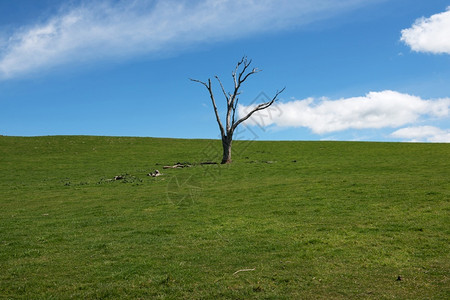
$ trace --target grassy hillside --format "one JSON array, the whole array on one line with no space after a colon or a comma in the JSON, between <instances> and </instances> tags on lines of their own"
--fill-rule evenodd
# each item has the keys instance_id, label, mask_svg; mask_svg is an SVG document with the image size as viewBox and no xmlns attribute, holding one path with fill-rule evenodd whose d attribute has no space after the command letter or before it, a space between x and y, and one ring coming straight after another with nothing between
<instances>
[{"instance_id":1,"label":"grassy hillside","mask_svg":"<svg viewBox=\"0 0 450 300\"><path fill-rule=\"evenodd\" d=\"M198 165L202 161L219 160L220 141L105 137L47 137L23 138L0 137L0 298L38 299L43 298L72 298L241 299L255 298L266 299L446 299L450 298L449 213L450 187L450 144L359 143L343 142L235 142L232 165ZM193 167L180 169L161 169L177 162L190 162ZM158 168L165 175L154 178L145 175ZM111 180L115 175L124 175L123 180Z\"/></svg>"}]
</instances>

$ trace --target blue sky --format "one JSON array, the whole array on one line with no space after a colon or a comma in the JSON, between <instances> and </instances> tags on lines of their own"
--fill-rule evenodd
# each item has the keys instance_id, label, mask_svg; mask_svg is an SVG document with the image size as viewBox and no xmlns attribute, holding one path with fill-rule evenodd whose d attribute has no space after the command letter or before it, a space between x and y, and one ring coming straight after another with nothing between
<instances>
[{"instance_id":1,"label":"blue sky","mask_svg":"<svg viewBox=\"0 0 450 300\"><path fill-rule=\"evenodd\" d=\"M244 54L252 59L252 65L263 71L250 77L242 89L239 112L243 113L264 95L272 96L281 88L286 87L276 105L262 115L256 115L244 125L236 138L243 139L278 140L338 140L450 142L450 1L396 0L301 0L247 1L215 0L182 1L170 0L99 1L19 0L2 0L0 4L0 134L19 136L54 135L96 135L195 138L218 138L219 132L207 91L204 87L188 80L193 78L205 81L218 75L228 90L232 89L231 71ZM223 116L225 102L215 81L219 111Z\"/></svg>"}]
</instances>

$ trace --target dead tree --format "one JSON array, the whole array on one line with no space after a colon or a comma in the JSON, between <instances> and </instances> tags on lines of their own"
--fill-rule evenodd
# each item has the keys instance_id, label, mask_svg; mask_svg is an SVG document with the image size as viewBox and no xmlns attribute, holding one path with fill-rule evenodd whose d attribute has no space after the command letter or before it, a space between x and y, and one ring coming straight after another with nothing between
<instances>
[{"instance_id":1,"label":"dead tree","mask_svg":"<svg viewBox=\"0 0 450 300\"><path fill-rule=\"evenodd\" d=\"M252 110L240 119L236 120L236 111L239 99L241 85L252 75L262 71L254 67L250 72L249 68L252 60L247 60L247 57L244 56L237 64L235 69L232 73L232 77L234 82L234 89L233 93L226 92L222 83L218 76L215 76L227 101L226 120L226 127L223 126L219 115L212 87L211 79L205 82L195 79L189 79L192 81L200 83L206 87L209 93L218 125L220 130L223 150L222 164L226 164L231 162L231 153L233 134L238 126L252 116L256 112L268 108L276 101L278 96L283 92L285 88L276 92L275 96L270 101L256 105Z\"/></svg>"}]
</instances>

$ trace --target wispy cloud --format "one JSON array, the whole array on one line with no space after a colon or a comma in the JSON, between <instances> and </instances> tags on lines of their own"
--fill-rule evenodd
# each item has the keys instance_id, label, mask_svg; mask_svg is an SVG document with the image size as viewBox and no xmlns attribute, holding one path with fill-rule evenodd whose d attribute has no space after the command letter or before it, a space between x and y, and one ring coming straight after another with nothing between
<instances>
[{"instance_id":1,"label":"wispy cloud","mask_svg":"<svg viewBox=\"0 0 450 300\"><path fill-rule=\"evenodd\" d=\"M63 64L108 59L125 59L139 55L165 52L171 50L204 42L226 41L264 32L280 30L303 25L373 2L378 2L382 0L344 0L340 1L328 0L317 0L312 2L308 0L291 1L287 0L201 0L197 1L177 0L144 0L122 1L98 0L61 10L61 13L50 18L44 22L23 28L13 33L6 42L1 43L0 54L0 79L10 78L38 70Z\"/></svg>"},{"instance_id":2,"label":"wispy cloud","mask_svg":"<svg viewBox=\"0 0 450 300\"><path fill-rule=\"evenodd\" d=\"M443 53L450 54L450 7L448 7L446 11L432 16L428 18L421 18L416 21L411 28L402 30L401 40L409 46L410 46L412 50L419 52L428 52L438 54Z\"/></svg>"},{"instance_id":3,"label":"wispy cloud","mask_svg":"<svg viewBox=\"0 0 450 300\"><path fill-rule=\"evenodd\" d=\"M262 125L267 126L274 125L280 127L307 127L317 134L322 134L353 129L367 129L396 128L417 122L424 118L443 118L449 116L450 106L450 98L424 100L419 97L387 90L379 92L370 92L365 96L331 100L324 98L318 100L311 98L278 103L276 107L276 113L261 112L255 114L247 121L247 125ZM240 106L238 112L241 117L253 106Z\"/></svg>"},{"instance_id":4,"label":"wispy cloud","mask_svg":"<svg viewBox=\"0 0 450 300\"><path fill-rule=\"evenodd\" d=\"M400 129L396 131L391 134L392 137L397 138L403 139L412 142L435 142L450 143L450 129L445 130L432 126L419 126L417 127L409 127Z\"/></svg>"}]
</instances>

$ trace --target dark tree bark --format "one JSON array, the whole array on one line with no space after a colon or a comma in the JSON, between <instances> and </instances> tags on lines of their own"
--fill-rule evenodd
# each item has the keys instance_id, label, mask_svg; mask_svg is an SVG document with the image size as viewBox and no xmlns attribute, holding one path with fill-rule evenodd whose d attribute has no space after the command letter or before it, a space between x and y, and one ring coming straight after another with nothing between
<instances>
[{"instance_id":1,"label":"dark tree bark","mask_svg":"<svg viewBox=\"0 0 450 300\"><path fill-rule=\"evenodd\" d=\"M223 137L222 138L223 154L221 163L224 164L231 163L231 157L232 139L232 135L231 137L227 136Z\"/></svg>"},{"instance_id":2,"label":"dark tree bark","mask_svg":"<svg viewBox=\"0 0 450 300\"><path fill-rule=\"evenodd\" d=\"M226 164L231 162L231 154L233 134L236 128L243 122L249 118L256 112L268 108L276 101L279 94L283 92L285 88L276 92L275 96L270 101L259 104L243 117L237 120L236 119L236 110L239 99L241 85L253 74L260 72L257 68L253 68L250 72L249 67L252 61L246 59L248 58L244 56L237 64L235 69L232 73L234 84L234 89L233 93L226 92L224 87L218 76L215 76L227 101L226 127L224 127L219 116L217 107L212 87L211 78L206 82L194 79L189 80L200 83L206 87L209 93L212 103L217 122L218 123L221 135L223 150L222 164Z\"/></svg>"}]
</instances>

